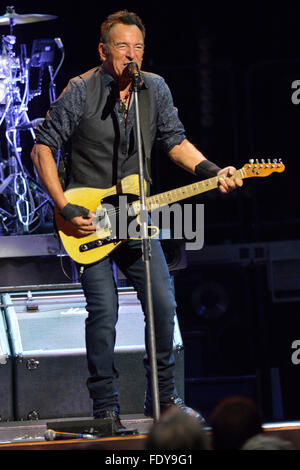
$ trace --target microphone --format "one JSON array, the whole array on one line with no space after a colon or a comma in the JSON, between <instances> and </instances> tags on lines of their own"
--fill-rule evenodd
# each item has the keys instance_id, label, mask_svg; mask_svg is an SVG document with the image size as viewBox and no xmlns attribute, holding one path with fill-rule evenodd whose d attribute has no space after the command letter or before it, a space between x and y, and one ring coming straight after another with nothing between
<instances>
[{"instance_id":1,"label":"microphone","mask_svg":"<svg viewBox=\"0 0 300 470\"><path fill-rule=\"evenodd\" d=\"M95 439L96 437L91 434L72 433L55 431L51 429L49 429L44 433L45 440L50 441L58 440L73 439Z\"/></svg>"},{"instance_id":2,"label":"microphone","mask_svg":"<svg viewBox=\"0 0 300 470\"><path fill-rule=\"evenodd\" d=\"M134 62L132 62L128 64L127 68L130 76L135 85L139 85L141 83L142 79L140 73L140 71L138 65Z\"/></svg>"}]
</instances>

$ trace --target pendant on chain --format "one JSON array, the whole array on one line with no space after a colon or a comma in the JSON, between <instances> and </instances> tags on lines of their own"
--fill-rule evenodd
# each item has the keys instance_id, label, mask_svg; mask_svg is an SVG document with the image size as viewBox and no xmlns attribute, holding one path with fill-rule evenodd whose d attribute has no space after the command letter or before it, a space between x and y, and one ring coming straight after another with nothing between
<instances>
[{"instance_id":1,"label":"pendant on chain","mask_svg":"<svg viewBox=\"0 0 300 470\"><path fill-rule=\"evenodd\" d=\"M129 97L129 93L123 98L125 99L120 98L120 111L124 120L126 120L128 113L128 101L127 101Z\"/></svg>"}]
</instances>

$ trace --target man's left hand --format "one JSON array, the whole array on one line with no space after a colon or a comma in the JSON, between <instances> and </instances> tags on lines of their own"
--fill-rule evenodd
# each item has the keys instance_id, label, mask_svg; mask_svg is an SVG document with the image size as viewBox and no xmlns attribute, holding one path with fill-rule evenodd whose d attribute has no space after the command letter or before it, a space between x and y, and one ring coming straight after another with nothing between
<instances>
[{"instance_id":1,"label":"man's left hand","mask_svg":"<svg viewBox=\"0 0 300 470\"><path fill-rule=\"evenodd\" d=\"M232 178L232 177L236 171L236 168L232 166L229 166L222 169L218 172L218 176L222 176L219 180L219 184L218 188L221 193L228 193L237 188L242 186L244 181L240 178Z\"/></svg>"}]
</instances>

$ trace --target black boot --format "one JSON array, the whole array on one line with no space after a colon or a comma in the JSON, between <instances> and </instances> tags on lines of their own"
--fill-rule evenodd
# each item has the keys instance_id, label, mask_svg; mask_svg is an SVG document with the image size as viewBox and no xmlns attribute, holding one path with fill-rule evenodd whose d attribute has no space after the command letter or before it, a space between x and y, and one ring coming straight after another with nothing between
<instances>
[{"instance_id":1,"label":"black boot","mask_svg":"<svg viewBox=\"0 0 300 470\"><path fill-rule=\"evenodd\" d=\"M181 398L176 395L171 397L170 398L167 402L165 402L160 404L160 412L163 413L169 408L172 406L178 406L183 412L192 416L199 420L201 424L206 425L206 423L204 417L197 411L187 406ZM145 416L149 417L153 417L153 412L152 407L146 406L145 404L144 411Z\"/></svg>"},{"instance_id":2,"label":"black boot","mask_svg":"<svg viewBox=\"0 0 300 470\"><path fill-rule=\"evenodd\" d=\"M116 411L112 410L101 410L103 411L98 411L94 416L95 419L112 419L113 421L115 430L119 432L122 431L126 431L127 429L122 423L120 419L119 415Z\"/></svg>"}]
</instances>

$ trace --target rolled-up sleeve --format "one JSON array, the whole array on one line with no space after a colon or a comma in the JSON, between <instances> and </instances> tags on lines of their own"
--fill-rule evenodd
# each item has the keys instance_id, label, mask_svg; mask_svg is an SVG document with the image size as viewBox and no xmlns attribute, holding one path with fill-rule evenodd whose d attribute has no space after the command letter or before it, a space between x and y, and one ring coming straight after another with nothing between
<instances>
[{"instance_id":1,"label":"rolled-up sleeve","mask_svg":"<svg viewBox=\"0 0 300 470\"><path fill-rule=\"evenodd\" d=\"M70 80L68 84L56 101L52 103L46 115L44 122L40 124L36 132L36 143L47 145L52 151L55 154L61 146L67 142L73 133L79 122L83 114L86 98L86 87L84 82L79 76Z\"/></svg>"},{"instance_id":2,"label":"rolled-up sleeve","mask_svg":"<svg viewBox=\"0 0 300 470\"><path fill-rule=\"evenodd\" d=\"M168 153L175 145L179 145L186 137L184 127L178 116L178 110L174 105L172 96L169 88L165 81L162 77L158 77L156 90L158 107L157 124L157 139L162 146L164 151Z\"/></svg>"}]
</instances>

